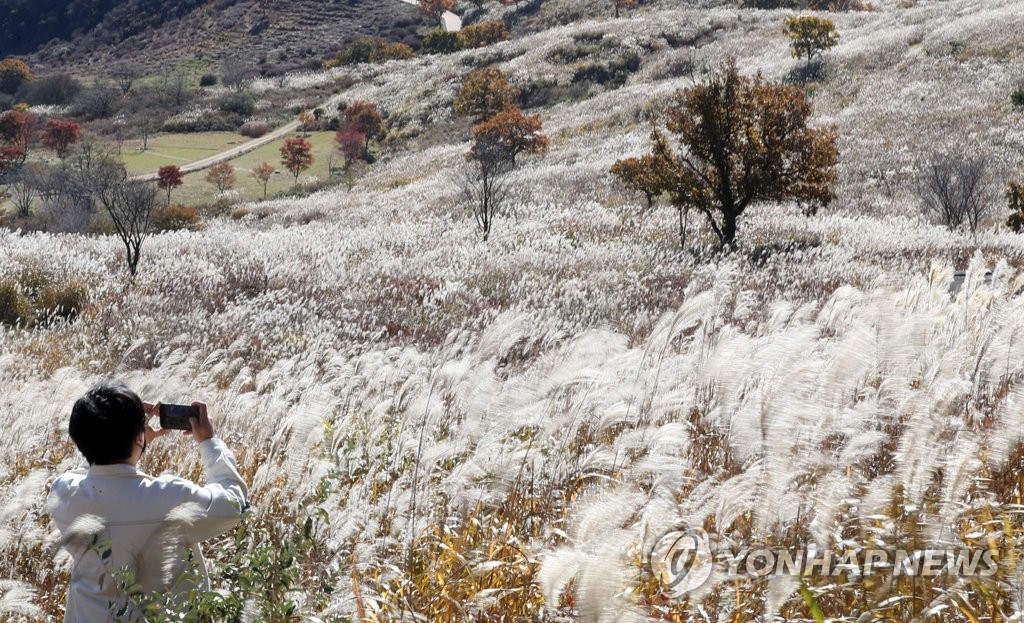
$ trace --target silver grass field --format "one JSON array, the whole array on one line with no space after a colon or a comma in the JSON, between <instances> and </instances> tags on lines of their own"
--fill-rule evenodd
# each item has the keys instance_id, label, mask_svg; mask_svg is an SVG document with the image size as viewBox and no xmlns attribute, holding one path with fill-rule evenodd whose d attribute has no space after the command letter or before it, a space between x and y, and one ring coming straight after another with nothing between
<instances>
[{"instance_id":1,"label":"silver grass field","mask_svg":"<svg viewBox=\"0 0 1024 623\"><path fill-rule=\"evenodd\" d=\"M558 26L557 16L595 3L549 0L550 29L483 50L289 76L290 88L355 78L348 97L375 101L402 120L410 138L435 123L451 129L448 139L387 155L347 190L251 204L246 218L209 220L204 231L157 234L145 243L138 279L128 282L116 238L0 232L0 280L35 275L88 287L89 307L76 322L0 332L0 621L58 621L70 566L44 505L50 479L81 462L65 431L71 403L99 378L121 377L147 400L204 400L251 486L253 524L286 539L310 517L316 545L303 559L287 595L306 621L1024 621L1024 584L1017 560L1024 552L1024 238L1005 229L1002 200L977 235L950 231L921 218L913 179L919 163L937 150L985 155L1006 181L1022 174L1024 113L1009 104L1009 92L1024 76L1024 12L1015 0L920 0L910 8L879 1L875 12L830 13L842 37L811 93L816 123L836 123L840 137L838 201L813 218L788 205L757 205L741 221L738 252L720 256L698 217L692 216L689 249L679 250L674 211L664 205L648 213L606 173L615 160L649 150L647 111L732 54L743 71L781 79L797 65L780 30L785 12L693 7L681 2L657 2L617 20L600 4L589 19ZM456 188L469 131L452 119L451 100L475 56L492 55L517 83L567 80L568 67L551 62L550 52L582 33L598 33L644 61L623 87L541 109L551 149L514 172L514 197L485 244ZM995 575L921 578L890 574L732 578L718 565L707 583L682 599L665 594L644 560L658 535L676 526L701 528L715 545L810 546L829 552L918 544L997 548L1003 553ZM194 446L166 436L147 449L144 471L200 477ZM222 561L239 545L229 536L204 545L209 560ZM699 44L674 50L664 33L688 34ZM692 62L693 74L672 77L671 64Z\"/></svg>"}]
</instances>

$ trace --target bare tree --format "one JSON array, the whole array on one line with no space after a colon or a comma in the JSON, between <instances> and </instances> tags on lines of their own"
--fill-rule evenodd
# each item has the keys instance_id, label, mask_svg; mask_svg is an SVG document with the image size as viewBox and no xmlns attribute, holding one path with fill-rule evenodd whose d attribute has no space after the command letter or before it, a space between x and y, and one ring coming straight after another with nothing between
<instances>
[{"instance_id":1,"label":"bare tree","mask_svg":"<svg viewBox=\"0 0 1024 623\"><path fill-rule=\"evenodd\" d=\"M116 198L117 188L128 178L123 164L114 155L110 150L102 149L89 139L81 142L75 152L66 159L64 167L65 173L63 180L67 185L65 191L75 194L86 204L90 212L94 211L96 202L109 210Z\"/></svg>"},{"instance_id":2,"label":"bare tree","mask_svg":"<svg viewBox=\"0 0 1024 623\"><path fill-rule=\"evenodd\" d=\"M83 232L99 206L111 211L117 200L119 186L126 182L127 174L123 165L114 155L112 151L100 148L89 139L81 142L59 167L43 167L34 173L33 184L42 201L43 206L56 231L73 232Z\"/></svg>"},{"instance_id":3,"label":"bare tree","mask_svg":"<svg viewBox=\"0 0 1024 623\"><path fill-rule=\"evenodd\" d=\"M149 232L151 216L157 204L158 189L151 183L129 179L123 164L109 150L101 149L90 141L83 141L72 155L66 159L61 180L64 186L64 194L71 194L77 197L86 214L94 213L96 204L100 205L109 213L116 231L126 248L126 262L130 273L134 276L137 270L142 245Z\"/></svg>"},{"instance_id":4,"label":"bare tree","mask_svg":"<svg viewBox=\"0 0 1024 623\"><path fill-rule=\"evenodd\" d=\"M148 141L155 128L155 123L151 116L147 115L140 116L139 128L142 139L142 144L139 151L148 151Z\"/></svg>"},{"instance_id":5,"label":"bare tree","mask_svg":"<svg viewBox=\"0 0 1024 623\"><path fill-rule=\"evenodd\" d=\"M40 199L40 213L47 224L47 228L52 232L81 233L85 231L94 212L91 201L86 200L72 179L71 173L66 163L58 167L38 163L38 166L31 166L25 169L26 178Z\"/></svg>"},{"instance_id":6,"label":"bare tree","mask_svg":"<svg viewBox=\"0 0 1024 623\"><path fill-rule=\"evenodd\" d=\"M158 190L152 183L136 180L125 180L116 186L111 204L106 206L119 236L126 248L126 259L129 271L132 276L136 274L141 252L142 245L149 233L152 214L158 203Z\"/></svg>"},{"instance_id":7,"label":"bare tree","mask_svg":"<svg viewBox=\"0 0 1024 623\"><path fill-rule=\"evenodd\" d=\"M221 71L221 80L223 85L237 92L243 92L256 73L252 66L238 59L228 59L223 63Z\"/></svg>"},{"instance_id":8,"label":"bare tree","mask_svg":"<svg viewBox=\"0 0 1024 623\"><path fill-rule=\"evenodd\" d=\"M494 218L501 210L508 196L510 186L508 177L514 165L506 150L487 141L478 140L467 157L471 161L461 180L461 189L474 215L477 224L483 234L483 240L488 241Z\"/></svg>"},{"instance_id":9,"label":"bare tree","mask_svg":"<svg viewBox=\"0 0 1024 623\"><path fill-rule=\"evenodd\" d=\"M122 156L123 149L123 145L127 137L127 120L123 113L116 116L113 123L114 139L117 146L116 150L119 157Z\"/></svg>"},{"instance_id":10,"label":"bare tree","mask_svg":"<svg viewBox=\"0 0 1024 623\"><path fill-rule=\"evenodd\" d=\"M15 207L17 217L26 217L30 216L33 204L33 198L34 190L28 175L24 169L12 182L9 186L12 202Z\"/></svg>"},{"instance_id":11,"label":"bare tree","mask_svg":"<svg viewBox=\"0 0 1024 623\"><path fill-rule=\"evenodd\" d=\"M185 70L181 68L166 71L162 76L162 93L165 101L172 103L175 107L180 108L186 101L188 94L188 76Z\"/></svg>"},{"instance_id":12,"label":"bare tree","mask_svg":"<svg viewBox=\"0 0 1024 623\"><path fill-rule=\"evenodd\" d=\"M140 77L140 71L137 66L130 64L124 64L115 68L112 73L115 82L121 92L122 96L128 95L134 83Z\"/></svg>"},{"instance_id":13,"label":"bare tree","mask_svg":"<svg viewBox=\"0 0 1024 623\"><path fill-rule=\"evenodd\" d=\"M27 167L23 173L41 200L45 203L54 199L65 192L69 188L69 184L65 182L67 167L51 167L39 162L37 167L33 164Z\"/></svg>"},{"instance_id":14,"label":"bare tree","mask_svg":"<svg viewBox=\"0 0 1024 623\"><path fill-rule=\"evenodd\" d=\"M983 157L956 155L934 156L922 169L918 187L918 193L922 203L922 212L937 220L952 231L966 224L971 233L976 233L979 225L991 208L993 196L993 187L989 174L988 162Z\"/></svg>"},{"instance_id":15,"label":"bare tree","mask_svg":"<svg viewBox=\"0 0 1024 623\"><path fill-rule=\"evenodd\" d=\"M119 99L115 89L104 83L100 83L95 86L82 91L78 97L74 107L75 114L87 120L106 119L114 115L117 111Z\"/></svg>"}]
</instances>

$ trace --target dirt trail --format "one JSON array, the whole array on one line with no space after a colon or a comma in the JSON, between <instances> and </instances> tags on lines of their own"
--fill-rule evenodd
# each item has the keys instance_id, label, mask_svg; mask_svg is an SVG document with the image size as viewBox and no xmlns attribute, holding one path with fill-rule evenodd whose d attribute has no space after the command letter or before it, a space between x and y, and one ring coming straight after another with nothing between
<instances>
[{"instance_id":1,"label":"dirt trail","mask_svg":"<svg viewBox=\"0 0 1024 623\"><path fill-rule=\"evenodd\" d=\"M298 129L300 124L297 120L289 123L259 138L252 140L230 149L200 160L190 162L180 166L181 171L185 173L196 172L235 158L276 140ZM462 27L462 19L457 15L449 11L442 15L441 20L444 28L449 32L458 32ZM159 177L156 171L134 175L131 179L146 181L154 181ZM407 4L418 6L419 2L415 0L399 0ZM330 105L339 98L335 96L325 106Z\"/></svg>"},{"instance_id":2,"label":"dirt trail","mask_svg":"<svg viewBox=\"0 0 1024 623\"><path fill-rule=\"evenodd\" d=\"M200 160L189 162L180 166L181 172L188 173L203 170L221 162L233 159L283 137L297 129L301 124L296 120L278 128L261 137L246 142L235 147ZM131 176L133 180L152 181L156 180L158 176L157 172L150 172Z\"/></svg>"}]
</instances>

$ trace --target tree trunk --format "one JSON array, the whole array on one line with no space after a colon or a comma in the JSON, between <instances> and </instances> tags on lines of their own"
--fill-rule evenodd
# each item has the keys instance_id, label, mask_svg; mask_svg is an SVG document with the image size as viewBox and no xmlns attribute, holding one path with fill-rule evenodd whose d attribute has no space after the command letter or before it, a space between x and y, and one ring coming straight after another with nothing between
<instances>
[{"instance_id":1,"label":"tree trunk","mask_svg":"<svg viewBox=\"0 0 1024 623\"><path fill-rule=\"evenodd\" d=\"M689 209L680 206L677 208L679 215L679 224L680 244L681 250L685 250L686 246L687 225Z\"/></svg>"},{"instance_id":2,"label":"tree trunk","mask_svg":"<svg viewBox=\"0 0 1024 623\"><path fill-rule=\"evenodd\" d=\"M730 250L734 248L737 229L737 219L736 215L728 213L723 213L723 224L721 238L721 246L723 250Z\"/></svg>"},{"instance_id":3,"label":"tree trunk","mask_svg":"<svg viewBox=\"0 0 1024 623\"><path fill-rule=\"evenodd\" d=\"M129 271L132 277L136 275L138 260L138 248L133 248L134 245L127 239L124 241L126 248L126 259Z\"/></svg>"}]
</instances>

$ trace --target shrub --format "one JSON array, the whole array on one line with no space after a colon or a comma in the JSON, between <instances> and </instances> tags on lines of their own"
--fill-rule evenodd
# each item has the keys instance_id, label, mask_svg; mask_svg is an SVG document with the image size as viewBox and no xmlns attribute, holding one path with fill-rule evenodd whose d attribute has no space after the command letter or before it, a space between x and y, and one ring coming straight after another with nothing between
<instances>
[{"instance_id":1,"label":"shrub","mask_svg":"<svg viewBox=\"0 0 1024 623\"><path fill-rule=\"evenodd\" d=\"M493 48L488 48L481 50L478 54L464 55L458 62L465 67L472 68L479 68L508 62L523 55L527 51L523 48L518 48L504 47L499 49Z\"/></svg>"},{"instance_id":2,"label":"shrub","mask_svg":"<svg viewBox=\"0 0 1024 623\"><path fill-rule=\"evenodd\" d=\"M1007 226L1013 231L1019 233L1024 231L1024 184L1011 182L1008 186L1005 195L1011 214L1007 220Z\"/></svg>"},{"instance_id":3,"label":"shrub","mask_svg":"<svg viewBox=\"0 0 1024 623\"><path fill-rule=\"evenodd\" d=\"M600 53L600 48L598 44L593 42L587 38L582 38L582 35L577 35L573 43L567 43L560 46L556 47L546 54L546 59L553 64L569 64L589 58Z\"/></svg>"},{"instance_id":4,"label":"shrub","mask_svg":"<svg viewBox=\"0 0 1024 623\"><path fill-rule=\"evenodd\" d=\"M218 81L218 77L214 74L207 73L201 76L199 82L199 87L208 87L216 85Z\"/></svg>"},{"instance_id":5,"label":"shrub","mask_svg":"<svg viewBox=\"0 0 1024 623\"><path fill-rule=\"evenodd\" d=\"M85 226L85 231L90 234L108 236L116 235L118 231L112 219L106 210L102 210L97 212L89 219Z\"/></svg>"},{"instance_id":6,"label":"shrub","mask_svg":"<svg viewBox=\"0 0 1024 623\"><path fill-rule=\"evenodd\" d=\"M504 23L500 21L490 21L472 25L466 26L458 33L466 48L478 48L509 40L510 36L509 32Z\"/></svg>"},{"instance_id":7,"label":"shrub","mask_svg":"<svg viewBox=\"0 0 1024 623\"><path fill-rule=\"evenodd\" d=\"M117 110L119 96L117 91L108 87L98 86L81 91L76 100L74 106L75 115L86 120L106 119L114 115Z\"/></svg>"},{"instance_id":8,"label":"shrub","mask_svg":"<svg viewBox=\"0 0 1024 623\"><path fill-rule=\"evenodd\" d=\"M80 82L68 74L59 74L37 79L23 85L17 92L16 99L34 105L51 105L60 106L69 105L74 102L76 98L82 90L82 86Z\"/></svg>"},{"instance_id":9,"label":"shrub","mask_svg":"<svg viewBox=\"0 0 1024 623\"><path fill-rule=\"evenodd\" d=\"M841 12L852 11L866 11L870 12L876 10L874 6L861 0L812 0L804 6L804 3L799 0L742 0L741 6L745 8L768 9L797 9L804 8L808 10Z\"/></svg>"},{"instance_id":10,"label":"shrub","mask_svg":"<svg viewBox=\"0 0 1024 623\"><path fill-rule=\"evenodd\" d=\"M265 121L248 121L242 125L239 131L241 135L251 138L258 138L263 136L270 131L270 124Z\"/></svg>"},{"instance_id":11,"label":"shrub","mask_svg":"<svg viewBox=\"0 0 1024 623\"><path fill-rule=\"evenodd\" d=\"M174 205L156 209L153 213L151 219L151 225L154 231L171 231L196 229L201 224L201 218L198 209L192 206Z\"/></svg>"},{"instance_id":12,"label":"shrub","mask_svg":"<svg viewBox=\"0 0 1024 623\"><path fill-rule=\"evenodd\" d=\"M1016 106L1020 107L1024 107L1024 86L1020 86L1015 90L1011 94L1011 102Z\"/></svg>"},{"instance_id":13,"label":"shrub","mask_svg":"<svg viewBox=\"0 0 1024 623\"><path fill-rule=\"evenodd\" d=\"M799 4L798 0L742 0L741 6L745 8L766 9L772 9L785 8L792 9L799 8Z\"/></svg>"},{"instance_id":14,"label":"shrub","mask_svg":"<svg viewBox=\"0 0 1024 623\"><path fill-rule=\"evenodd\" d=\"M862 0L813 0L808 7L809 10L824 10L836 12L859 11L873 12L877 10L875 6Z\"/></svg>"},{"instance_id":15,"label":"shrub","mask_svg":"<svg viewBox=\"0 0 1024 623\"><path fill-rule=\"evenodd\" d=\"M556 103L581 101L587 98L589 94L589 85L585 83L569 84L563 85L550 78L542 78L523 85L521 94L518 100L521 108L528 109L552 106Z\"/></svg>"},{"instance_id":16,"label":"shrub","mask_svg":"<svg viewBox=\"0 0 1024 623\"><path fill-rule=\"evenodd\" d=\"M239 128L239 115L217 111L212 113L207 113L198 117L192 116L175 116L165 121L162 125L163 131L175 133L207 132L216 131L233 132Z\"/></svg>"},{"instance_id":17,"label":"shrub","mask_svg":"<svg viewBox=\"0 0 1024 623\"><path fill-rule=\"evenodd\" d=\"M69 321L75 320L86 307L88 299L88 290L85 285L77 281L72 281L65 283L48 285L40 291L36 301L36 324L47 326L58 320Z\"/></svg>"},{"instance_id":18,"label":"shrub","mask_svg":"<svg viewBox=\"0 0 1024 623\"><path fill-rule=\"evenodd\" d=\"M460 37L459 33L451 32L441 29L435 29L426 36L423 41L422 48L424 52L432 54L448 54L460 51L464 46L464 39Z\"/></svg>"},{"instance_id":19,"label":"shrub","mask_svg":"<svg viewBox=\"0 0 1024 623\"><path fill-rule=\"evenodd\" d=\"M401 43L392 43L382 38L364 37L357 40L338 53L335 64L350 65L364 63L378 63L390 60L400 60L414 57L415 53L408 45Z\"/></svg>"},{"instance_id":20,"label":"shrub","mask_svg":"<svg viewBox=\"0 0 1024 623\"><path fill-rule=\"evenodd\" d=\"M12 57L8 57L0 62L0 92L11 93L15 93L22 84L29 82L34 78L28 65L20 59Z\"/></svg>"},{"instance_id":21,"label":"shrub","mask_svg":"<svg viewBox=\"0 0 1024 623\"><path fill-rule=\"evenodd\" d=\"M10 326L25 326L30 322L32 315L31 302L21 291L19 286L14 280L5 279L0 282L0 323Z\"/></svg>"},{"instance_id":22,"label":"shrub","mask_svg":"<svg viewBox=\"0 0 1024 623\"><path fill-rule=\"evenodd\" d=\"M16 278L0 279L0 323L10 326L18 326L28 328L35 326L48 326L58 320L72 321L85 309L88 298L88 288L80 281L55 282L47 271L35 266L23 266Z\"/></svg>"},{"instance_id":23,"label":"shrub","mask_svg":"<svg viewBox=\"0 0 1024 623\"><path fill-rule=\"evenodd\" d=\"M403 60L415 57L415 52L410 46L404 43L385 43L385 44L379 47L376 53L371 59L375 62L385 62L391 60Z\"/></svg>"},{"instance_id":24,"label":"shrub","mask_svg":"<svg viewBox=\"0 0 1024 623\"><path fill-rule=\"evenodd\" d=\"M621 87L628 80L629 76L640 68L641 58L635 53L628 53L622 57L605 63L597 62L588 62L577 65L573 73L572 83L591 82L616 88Z\"/></svg>"},{"instance_id":25,"label":"shrub","mask_svg":"<svg viewBox=\"0 0 1024 623\"><path fill-rule=\"evenodd\" d=\"M244 116L252 115L255 111L255 99L251 94L245 93L234 92L223 96L218 102L218 106L219 110Z\"/></svg>"}]
</instances>

